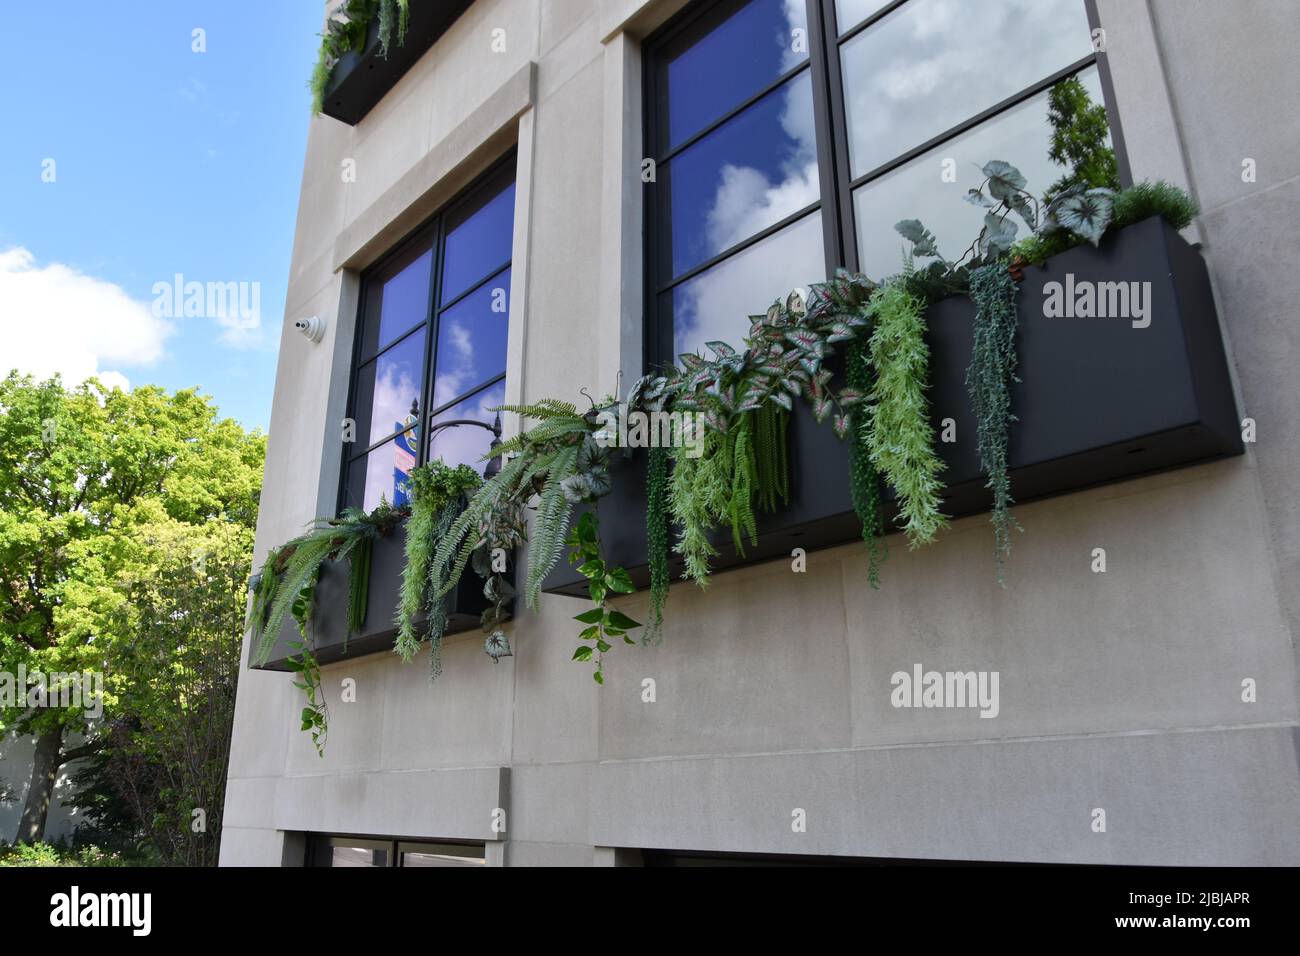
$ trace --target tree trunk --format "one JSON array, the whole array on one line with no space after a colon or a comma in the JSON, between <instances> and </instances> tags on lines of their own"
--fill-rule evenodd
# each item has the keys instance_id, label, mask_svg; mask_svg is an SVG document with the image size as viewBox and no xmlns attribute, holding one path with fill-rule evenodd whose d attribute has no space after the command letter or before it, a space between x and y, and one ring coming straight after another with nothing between
<instances>
[{"instance_id":1,"label":"tree trunk","mask_svg":"<svg viewBox=\"0 0 1300 956\"><path fill-rule=\"evenodd\" d=\"M63 762L62 749L64 731L62 727L43 732L37 737L30 785L15 842L35 843L43 840L48 813L58 772Z\"/></svg>"}]
</instances>

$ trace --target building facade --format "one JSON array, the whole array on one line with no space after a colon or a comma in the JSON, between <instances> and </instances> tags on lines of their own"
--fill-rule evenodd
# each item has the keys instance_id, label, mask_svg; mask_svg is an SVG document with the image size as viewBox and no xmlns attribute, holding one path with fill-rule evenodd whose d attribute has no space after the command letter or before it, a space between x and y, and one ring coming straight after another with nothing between
<instances>
[{"instance_id":1,"label":"building facade","mask_svg":"<svg viewBox=\"0 0 1300 956\"><path fill-rule=\"evenodd\" d=\"M445 639L441 675L431 685L426 652L408 665L384 647L323 666L331 723L323 757L298 727L302 700L287 674L247 667L241 674L224 819L222 865L472 862L509 866L671 863L718 856L1243 865L1300 863L1300 789L1296 637L1300 633L1299 338L1293 304L1300 289L1300 128L1287 111L1300 89L1300 27L1287 0L1061 0L980 4L935 0L477 0L457 5L454 17L362 114L313 120L303 178L257 541L257 561L319 515L401 498L405 471L425 458L475 462L493 438L487 429L436 426L469 418L491 424L495 404L621 392L652 363L748 332L747 316L844 264L878 278L901 268L897 220L918 217L945 243L974 232L960 199L987 159L1010 159L1041 193L1060 172L1047 158L1046 93L1071 76L1106 110L1123 181L1164 180L1190 191L1202 212L1182 234L1205 258L1245 453L1022 502L1005 590L994 582L987 513L958 518L933 547L911 550L894 534L879 590L870 589L861 540L718 572L708 590L673 584L661 643L612 650L602 687L571 656L581 603L554 593L508 626L514 657L489 661L478 628ZM971 707L899 707L897 673L996 673L996 716ZM1085 421L1097 396L1083 388L1071 400ZM313 316L324 326L318 342L293 326ZM642 592L618 605L645 621ZM429 445L408 437L428 421Z\"/></svg>"}]
</instances>

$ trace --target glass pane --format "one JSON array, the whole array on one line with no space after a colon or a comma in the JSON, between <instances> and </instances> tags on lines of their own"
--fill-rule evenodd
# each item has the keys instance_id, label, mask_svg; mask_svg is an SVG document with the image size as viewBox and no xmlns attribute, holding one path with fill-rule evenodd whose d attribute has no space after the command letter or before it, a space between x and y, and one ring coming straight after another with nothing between
<instances>
[{"instance_id":1,"label":"glass pane","mask_svg":"<svg viewBox=\"0 0 1300 956\"><path fill-rule=\"evenodd\" d=\"M1047 96L1045 92L859 188L853 195L861 271L877 280L900 270L905 242L892 226L900 220L917 218L936 235L941 253L949 260L959 257L980 232L985 211L962 200L965 193L982 182L981 167L991 159L1003 159L1020 169L1027 179L1027 189L1038 198L1066 172L1047 157L1051 129L1047 121ZM1077 74L1094 103L1103 102L1096 67ZM957 182L942 182L943 159L955 159ZM1020 224L1020 236L1027 234L1026 225Z\"/></svg>"},{"instance_id":2,"label":"glass pane","mask_svg":"<svg viewBox=\"0 0 1300 956\"><path fill-rule=\"evenodd\" d=\"M843 34L885 6L890 0L836 0L836 26L839 34Z\"/></svg>"},{"instance_id":3,"label":"glass pane","mask_svg":"<svg viewBox=\"0 0 1300 956\"><path fill-rule=\"evenodd\" d=\"M382 850L359 847L336 846L332 848L331 867L386 867L388 853Z\"/></svg>"},{"instance_id":4,"label":"glass pane","mask_svg":"<svg viewBox=\"0 0 1300 956\"><path fill-rule=\"evenodd\" d=\"M418 446L418 428L413 426L409 431L382 445L349 465L348 488L345 506L360 508L368 512L377 507L382 499L393 505L409 504L409 475L416 463L416 450Z\"/></svg>"},{"instance_id":5,"label":"glass pane","mask_svg":"<svg viewBox=\"0 0 1300 956\"><path fill-rule=\"evenodd\" d=\"M809 57L805 0L753 0L697 41L667 62L667 97L663 107L667 113L667 146L670 150L732 110Z\"/></svg>"},{"instance_id":6,"label":"glass pane","mask_svg":"<svg viewBox=\"0 0 1300 956\"><path fill-rule=\"evenodd\" d=\"M373 442L402 428L414 413L417 417L420 409L419 398L423 384L426 332L422 329L407 337L374 360L362 366L358 373L355 416L358 432L352 451L360 451Z\"/></svg>"},{"instance_id":7,"label":"glass pane","mask_svg":"<svg viewBox=\"0 0 1300 956\"><path fill-rule=\"evenodd\" d=\"M404 852L401 858L403 867L476 867L485 865L485 858L481 856L474 857L451 854L442 854L423 852Z\"/></svg>"},{"instance_id":8,"label":"glass pane","mask_svg":"<svg viewBox=\"0 0 1300 956\"><path fill-rule=\"evenodd\" d=\"M955 3L950 0L912 0L847 42L841 50L853 176L858 176L941 133L1089 54L1093 50L1083 0L1003 0L997 4Z\"/></svg>"},{"instance_id":9,"label":"glass pane","mask_svg":"<svg viewBox=\"0 0 1300 956\"><path fill-rule=\"evenodd\" d=\"M378 309L378 321L367 321L361 356L369 356L415 326L425 321L428 315L432 251L427 250L412 262L391 278L382 283L378 300L373 307Z\"/></svg>"},{"instance_id":10,"label":"glass pane","mask_svg":"<svg viewBox=\"0 0 1300 956\"><path fill-rule=\"evenodd\" d=\"M449 230L445 243L441 302L448 302L509 261L512 253L513 220L515 187L513 183L481 206L462 222Z\"/></svg>"},{"instance_id":11,"label":"glass pane","mask_svg":"<svg viewBox=\"0 0 1300 956\"><path fill-rule=\"evenodd\" d=\"M674 333L674 356L687 351L708 354L703 346L707 341L720 340L739 347L749 331L748 315L764 312L777 297L783 297L796 287L803 287L826 278L821 216L819 211L813 213L662 295L661 311L671 310Z\"/></svg>"},{"instance_id":12,"label":"glass pane","mask_svg":"<svg viewBox=\"0 0 1300 956\"><path fill-rule=\"evenodd\" d=\"M661 273L676 276L820 199L810 75L806 70L668 162L664 174L671 226L671 248L662 250Z\"/></svg>"},{"instance_id":13,"label":"glass pane","mask_svg":"<svg viewBox=\"0 0 1300 956\"><path fill-rule=\"evenodd\" d=\"M509 297L511 272L508 268L496 278L441 314L439 321L435 371L433 409L505 372Z\"/></svg>"},{"instance_id":14,"label":"glass pane","mask_svg":"<svg viewBox=\"0 0 1300 956\"><path fill-rule=\"evenodd\" d=\"M448 465L466 464L481 474L487 463L482 458L490 449L494 436L490 429L497 415L490 410L503 404L505 400L505 382L500 382L452 406L435 416L431 430L430 459L440 459ZM465 419L481 422L490 428L467 425L452 426L434 430L439 423Z\"/></svg>"}]
</instances>

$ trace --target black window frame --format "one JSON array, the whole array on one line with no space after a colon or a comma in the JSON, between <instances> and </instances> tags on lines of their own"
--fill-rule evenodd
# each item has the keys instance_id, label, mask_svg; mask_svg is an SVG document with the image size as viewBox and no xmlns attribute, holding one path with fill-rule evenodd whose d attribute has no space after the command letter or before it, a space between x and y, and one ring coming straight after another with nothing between
<instances>
[{"instance_id":1,"label":"black window frame","mask_svg":"<svg viewBox=\"0 0 1300 956\"><path fill-rule=\"evenodd\" d=\"M805 0L809 57L670 150L661 143L667 97L662 67L665 51L701 38L751 0L696 0L645 39L642 49L643 154L655 162L656 178L666 162L709 135L804 70L811 73L820 198L676 276L662 274L660 265L670 222L663 221L664 202L654 181L643 184L643 233L644 307L643 372L675 362L673 316L661 314L662 295L820 209L827 277L841 266L856 271L859 263L853 197L855 190L1040 94L1064 78L1097 67L1121 184L1130 185L1132 178L1114 105L1113 88L1106 56L1096 50L942 132L854 178L851 173L848 127L841 63L841 47L912 0L892 0L840 33L834 0ZM1091 31L1101 27L1095 0L1081 0Z\"/></svg>"},{"instance_id":2,"label":"black window frame","mask_svg":"<svg viewBox=\"0 0 1300 956\"><path fill-rule=\"evenodd\" d=\"M333 850L338 847L386 853L386 862L382 868L404 868L404 855L420 853L459 857L474 861L479 865L486 865L486 843L481 841L463 840L437 840L366 835L362 836L326 833L307 833L303 865L309 868L333 868Z\"/></svg>"},{"instance_id":3,"label":"black window frame","mask_svg":"<svg viewBox=\"0 0 1300 956\"><path fill-rule=\"evenodd\" d=\"M343 442L336 510L339 514L348 503L350 470L354 464L413 428L417 428L417 467L429 462L433 419L455 405L505 382L507 370L483 382L478 382L449 400L431 408L436 381L439 326L441 316L512 269L514 226L512 218L512 253L502 264L491 267L491 271L442 305L441 300L446 239L449 232L500 193L517 182L517 150L512 148L362 273L351 354L346 418L359 428L357 413L359 379L364 367L377 362L381 356L423 331L425 335L422 378L418 397L423 400L416 425L383 433L379 439L368 433L364 448L353 442ZM368 310L372 305L375 284L392 278L384 273L396 263L408 258L415 262L427 249L432 251L424 320L368 353L363 353Z\"/></svg>"}]
</instances>

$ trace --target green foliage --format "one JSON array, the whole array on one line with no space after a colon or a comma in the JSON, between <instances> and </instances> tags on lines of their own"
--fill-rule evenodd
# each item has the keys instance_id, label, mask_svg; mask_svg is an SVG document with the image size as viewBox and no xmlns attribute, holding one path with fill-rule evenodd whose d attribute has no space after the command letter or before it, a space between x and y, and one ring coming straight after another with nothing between
<instances>
[{"instance_id":1,"label":"green foliage","mask_svg":"<svg viewBox=\"0 0 1300 956\"><path fill-rule=\"evenodd\" d=\"M70 390L58 379L40 382L14 372L0 379L0 670L73 673L87 670L104 673L104 721L89 726L82 708L0 708L0 724L21 734L57 737L60 763L68 757L61 740L69 729L87 736L87 746L99 746L97 730L120 718L129 679L115 664L138 638L146 608L133 602L132 586L157 575L164 560L172 560L162 544L183 540L184 568L197 570L227 547L239 553L247 578L266 438L218 416L209 399L190 389L172 393L143 385L129 392L107 388L93 379ZM41 836L48 794L39 788L29 794L26 839ZM242 618L244 590L240 587L239 612Z\"/></svg>"},{"instance_id":2,"label":"green foliage","mask_svg":"<svg viewBox=\"0 0 1300 956\"><path fill-rule=\"evenodd\" d=\"M660 638L662 629L662 612L667 600L670 581L669 555L670 549L670 483L669 472L671 455L668 448L656 445L648 449L646 521L647 557L650 575L650 624L645 638Z\"/></svg>"},{"instance_id":3,"label":"green foliage","mask_svg":"<svg viewBox=\"0 0 1300 956\"><path fill-rule=\"evenodd\" d=\"M756 470L756 489L758 506L767 513L775 513L781 505L788 505L790 496L787 438L789 413L768 401L753 413L753 439Z\"/></svg>"},{"instance_id":4,"label":"green foliage","mask_svg":"<svg viewBox=\"0 0 1300 956\"><path fill-rule=\"evenodd\" d=\"M152 865L153 861L138 855L128 856L91 845L71 849L59 844L41 842L33 844L21 843L10 846L0 846L0 867L57 867L98 868Z\"/></svg>"},{"instance_id":5,"label":"green foliage","mask_svg":"<svg viewBox=\"0 0 1300 956\"><path fill-rule=\"evenodd\" d=\"M1056 83L1048 94L1048 121L1052 130L1048 157L1057 164L1068 168L1068 172L1050 187L1045 197L1048 202L1057 195L1073 189L1087 190L1101 188L1113 191L1119 189L1118 167L1114 151L1110 144L1110 129L1104 104L1094 104L1080 80L1073 76Z\"/></svg>"},{"instance_id":6,"label":"green foliage","mask_svg":"<svg viewBox=\"0 0 1300 956\"><path fill-rule=\"evenodd\" d=\"M603 559L599 536L599 524L595 513L584 512L565 540L570 549L569 564L578 564L578 569L589 582L589 593L594 607L574 617L585 626L578 636L581 641L590 642L579 645L572 656L573 660L585 662L595 659L596 665L593 677L597 683L603 684L603 654L611 649L610 639L620 637L628 644L635 644L628 632L643 625L623 613L607 606L610 593L633 593L635 587L626 571L619 567L609 567Z\"/></svg>"},{"instance_id":7,"label":"green foliage","mask_svg":"<svg viewBox=\"0 0 1300 956\"><path fill-rule=\"evenodd\" d=\"M434 675L440 670L440 643L446 623L444 600L440 597L428 601L431 561L435 548L450 529L462 507L465 496L480 488L483 480L467 465L452 468L437 460L411 471L411 494L410 517L406 527L405 562L396 622L399 629L394 649L407 661L417 652L420 638L416 631L415 619L422 611L427 612L429 620L428 633Z\"/></svg>"},{"instance_id":8,"label":"green foliage","mask_svg":"<svg viewBox=\"0 0 1300 956\"><path fill-rule=\"evenodd\" d=\"M1182 189L1163 181L1144 181L1122 190L1114 197L1112 228L1121 228L1158 214L1176 229L1187 228L1199 213L1199 208L1195 200Z\"/></svg>"},{"instance_id":9,"label":"green foliage","mask_svg":"<svg viewBox=\"0 0 1300 956\"><path fill-rule=\"evenodd\" d=\"M691 457L682 446L673 449L674 467L669 499L672 516L681 529L676 549L685 561L684 577L692 579L701 587L707 587L710 558L718 553L708 539L715 528L725 525L730 528L735 549L743 556L745 539L754 545L758 542L754 509L757 470L752 437L754 416L752 412L739 415L725 433L707 432L699 458Z\"/></svg>"},{"instance_id":10,"label":"green foliage","mask_svg":"<svg viewBox=\"0 0 1300 956\"><path fill-rule=\"evenodd\" d=\"M301 712L301 730L310 734L319 756L323 757L328 728L328 709L321 684L319 663L309 643L304 639L290 643L291 656L287 660L287 667L297 675L294 686L303 691L306 701Z\"/></svg>"},{"instance_id":11,"label":"green foliage","mask_svg":"<svg viewBox=\"0 0 1300 956\"><path fill-rule=\"evenodd\" d=\"M439 544L432 561L431 576L437 596L445 595L456 585L467 563L484 538L484 523L491 523L492 516L516 513L536 495L538 499L537 516L528 552L525 598L528 608L537 607L542 580L560 561L572 505L594 500L610 491L607 451L594 440L595 420L579 413L572 404L545 399L532 405L504 406L499 409L539 420L536 426L499 445L490 455L514 455L472 498Z\"/></svg>"},{"instance_id":12,"label":"green foliage","mask_svg":"<svg viewBox=\"0 0 1300 956\"><path fill-rule=\"evenodd\" d=\"M323 106L324 94L339 59L348 52L361 52L364 48L369 25L377 16L379 20L378 30L381 56L387 60L394 38L399 46L404 45L409 23L409 0L346 0L327 20L309 84L313 101L313 115L319 115Z\"/></svg>"},{"instance_id":13,"label":"green foliage","mask_svg":"<svg viewBox=\"0 0 1300 956\"><path fill-rule=\"evenodd\" d=\"M1011 412L1010 389L1016 378L1017 354L1015 340L1017 325L1016 300L1017 284L1005 268L994 265L980 268L971 273L971 297L976 307L971 362L967 372L966 383L977 424L978 446L981 465L988 477L986 485L993 493L992 523L995 531L995 559L998 584L1004 586L1004 563L1010 548L1010 534L1020 527L1009 511L1012 502L1007 466L1009 425L1016 418Z\"/></svg>"},{"instance_id":14,"label":"green foliage","mask_svg":"<svg viewBox=\"0 0 1300 956\"><path fill-rule=\"evenodd\" d=\"M862 525L862 535L868 551L868 582L873 589L879 588L879 570L888 553L885 541L885 518L880 477L871 460L865 410L855 410L851 416L849 445L850 459L850 490L854 509ZM846 363L846 381L848 386L869 395L874 383L866 344L854 341L848 349Z\"/></svg>"},{"instance_id":15,"label":"green foliage","mask_svg":"<svg viewBox=\"0 0 1300 956\"><path fill-rule=\"evenodd\" d=\"M922 303L909 293L901 280L888 282L874 293L869 304L876 325L869 341L870 356L876 375L863 424L871 462L890 483L897 493L900 521L912 547L931 542L947 521L940 511L942 484L938 477L944 466L933 450L933 432L929 420L927 399L929 351L925 343Z\"/></svg>"}]
</instances>

